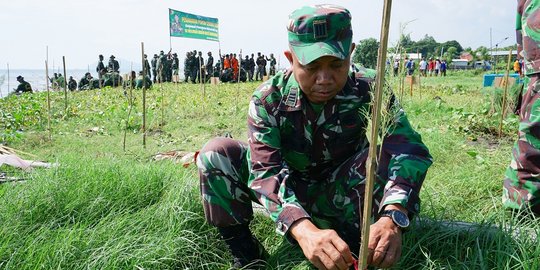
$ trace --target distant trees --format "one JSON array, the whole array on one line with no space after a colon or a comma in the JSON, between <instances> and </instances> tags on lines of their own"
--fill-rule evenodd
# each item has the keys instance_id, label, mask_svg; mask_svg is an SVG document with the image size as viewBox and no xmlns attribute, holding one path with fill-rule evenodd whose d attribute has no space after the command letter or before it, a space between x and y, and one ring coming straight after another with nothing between
<instances>
[{"instance_id":1,"label":"distant trees","mask_svg":"<svg viewBox=\"0 0 540 270\"><path fill-rule=\"evenodd\" d=\"M437 58L441 56L441 53L444 53L443 58L444 56L453 57L457 57L463 50L463 48L459 42L455 40L448 41L441 43L437 42L432 36L426 34L423 38L418 41L413 41L408 33L407 35L402 35L398 44L401 48L401 53L421 53L424 57L429 58ZM447 51L451 48L453 48L450 53Z\"/></svg>"},{"instance_id":2,"label":"distant trees","mask_svg":"<svg viewBox=\"0 0 540 270\"><path fill-rule=\"evenodd\" d=\"M475 57L475 59L482 60L486 60L486 61L491 59L491 55L490 54L489 49L484 46L481 46L476 49L474 54L473 54Z\"/></svg>"},{"instance_id":3,"label":"distant trees","mask_svg":"<svg viewBox=\"0 0 540 270\"><path fill-rule=\"evenodd\" d=\"M368 68L376 68L378 50L379 46L379 42L374 38L367 38L369 39L360 40L357 45L354 53L352 59L354 63L359 63Z\"/></svg>"},{"instance_id":4,"label":"distant trees","mask_svg":"<svg viewBox=\"0 0 540 270\"><path fill-rule=\"evenodd\" d=\"M480 46L475 50L469 47L463 48L459 42L455 40L452 40L441 43L437 42L432 36L426 34L423 38L417 41L413 41L409 35L411 34L401 35L401 36L397 44L389 44L388 53L421 53L426 59L433 58L441 58L450 63L452 59L459 58L463 51L464 52L468 53L474 57L474 60L491 60L491 54L489 49L484 46ZM369 68L376 68L377 56L379 46L379 42L373 38L359 40L352 58L354 63L359 63ZM504 48L499 48L500 51L505 50L516 49L515 44Z\"/></svg>"}]
</instances>

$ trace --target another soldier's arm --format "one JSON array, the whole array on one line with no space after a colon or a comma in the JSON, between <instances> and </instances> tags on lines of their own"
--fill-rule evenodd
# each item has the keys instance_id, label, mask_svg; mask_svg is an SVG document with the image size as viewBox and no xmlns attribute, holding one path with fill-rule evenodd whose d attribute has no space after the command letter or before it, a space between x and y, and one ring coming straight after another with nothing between
<instances>
[{"instance_id":1,"label":"another soldier's arm","mask_svg":"<svg viewBox=\"0 0 540 270\"><path fill-rule=\"evenodd\" d=\"M276 222L277 227L277 231L283 235L287 233L291 225L296 221L303 218L309 218L308 214L302 207L298 201L294 192L289 186L289 171L281 156L281 138L278 126L278 120L273 113L278 110L273 110L264 106L260 99L253 97L249 105L248 128L248 135L250 150L249 154L250 170L249 186L256 194L259 200L264 207L269 210L271 218Z\"/></svg>"},{"instance_id":2,"label":"another soldier's arm","mask_svg":"<svg viewBox=\"0 0 540 270\"><path fill-rule=\"evenodd\" d=\"M384 137L381 151L383 155L390 155L390 161L388 167L388 182L384 188L384 194L380 208L381 211L386 205L395 204L399 204L406 208L410 215L418 213L420 209L420 204L419 193L428 168L432 163L432 159L427 148L423 143L420 136L411 126L403 110L396 101L394 97L392 97L390 112L392 115L393 120L387 130L387 134Z\"/></svg>"}]
</instances>

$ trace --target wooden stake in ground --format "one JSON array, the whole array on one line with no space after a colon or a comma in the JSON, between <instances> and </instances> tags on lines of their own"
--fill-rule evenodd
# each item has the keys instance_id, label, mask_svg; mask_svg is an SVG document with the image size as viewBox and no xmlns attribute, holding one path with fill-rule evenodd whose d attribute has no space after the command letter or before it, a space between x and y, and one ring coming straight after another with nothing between
<instances>
[{"instance_id":1,"label":"wooden stake in ground","mask_svg":"<svg viewBox=\"0 0 540 270\"><path fill-rule=\"evenodd\" d=\"M203 94L203 99L205 96L205 86L203 76L203 69L201 61L201 57L198 57L199 73L199 77L198 75L201 85L202 92Z\"/></svg>"},{"instance_id":2,"label":"wooden stake in ground","mask_svg":"<svg viewBox=\"0 0 540 270\"><path fill-rule=\"evenodd\" d=\"M420 69L419 71L418 80L419 92L419 96L421 99L421 79L422 75ZM420 63L423 59L420 57L419 52L417 49L417 59L419 59L420 60L419 65L420 67Z\"/></svg>"},{"instance_id":3,"label":"wooden stake in ground","mask_svg":"<svg viewBox=\"0 0 540 270\"><path fill-rule=\"evenodd\" d=\"M143 109L143 123L142 127L143 137L143 148L146 148L146 90L144 86L142 91L143 95L142 99ZM141 42L141 49L143 60L144 58L144 42Z\"/></svg>"},{"instance_id":4,"label":"wooden stake in ground","mask_svg":"<svg viewBox=\"0 0 540 270\"><path fill-rule=\"evenodd\" d=\"M128 107L129 107L127 116L126 121L123 139L123 150L125 153L126 149L126 142L127 132L129 125L130 116L132 111L133 104L132 100L134 99L132 97L133 83L135 81L131 80L130 84L128 100ZM131 62L131 71L133 71L133 65ZM145 69L144 64L144 58L143 61L143 70ZM143 80L143 88L145 84ZM130 77L132 74L132 72L130 72ZM143 73L144 75L144 70Z\"/></svg>"},{"instance_id":5,"label":"wooden stake in ground","mask_svg":"<svg viewBox=\"0 0 540 270\"><path fill-rule=\"evenodd\" d=\"M412 98L413 94L413 89L414 79L414 75L410 75L410 95Z\"/></svg>"},{"instance_id":6,"label":"wooden stake in ground","mask_svg":"<svg viewBox=\"0 0 540 270\"><path fill-rule=\"evenodd\" d=\"M67 116L68 112L68 106L67 89L67 80L66 71L65 56L62 57L63 61L63 65L64 79L64 85L63 85L65 97L65 116Z\"/></svg>"},{"instance_id":7,"label":"wooden stake in ground","mask_svg":"<svg viewBox=\"0 0 540 270\"><path fill-rule=\"evenodd\" d=\"M164 126L164 96L162 84L164 82L160 79L159 81L161 97L161 121L159 126L162 127ZM159 75L161 79L162 77L162 71L159 71Z\"/></svg>"},{"instance_id":8,"label":"wooden stake in ground","mask_svg":"<svg viewBox=\"0 0 540 270\"><path fill-rule=\"evenodd\" d=\"M387 49L392 0L384 0L383 15L381 29L380 46L378 56L376 86L372 110L371 129L371 137L366 171L367 173L366 178L364 198L364 205L362 218L361 237L361 247L359 257L359 269L363 270L367 268L367 259L369 252L368 247L371 222L372 203L374 182L376 177L375 173L377 165L377 142L379 130L379 125L381 112L382 96L384 90L385 72L385 64Z\"/></svg>"},{"instance_id":9,"label":"wooden stake in ground","mask_svg":"<svg viewBox=\"0 0 540 270\"><path fill-rule=\"evenodd\" d=\"M504 81L504 86L503 101L501 111L501 118L499 126L498 135L499 139L500 139L502 135L502 131L503 121L506 113L507 93L508 92L509 76L510 65L512 54L512 50L509 51L509 52L506 70Z\"/></svg>"},{"instance_id":10,"label":"wooden stake in ground","mask_svg":"<svg viewBox=\"0 0 540 270\"><path fill-rule=\"evenodd\" d=\"M48 62L46 59L45 63L46 69L46 80L47 98L48 117L48 125L49 141L53 140L52 139L52 135L51 126L50 121L51 123L51 115L50 96L49 82L48 69Z\"/></svg>"}]
</instances>

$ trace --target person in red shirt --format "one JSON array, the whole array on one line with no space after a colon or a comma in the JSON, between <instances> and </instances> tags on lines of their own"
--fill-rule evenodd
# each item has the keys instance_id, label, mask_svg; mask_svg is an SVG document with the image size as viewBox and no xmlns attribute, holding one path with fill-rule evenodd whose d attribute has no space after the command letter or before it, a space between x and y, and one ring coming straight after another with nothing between
<instances>
[{"instance_id":1,"label":"person in red shirt","mask_svg":"<svg viewBox=\"0 0 540 270\"><path fill-rule=\"evenodd\" d=\"M432 76L433 73L435 68L435 60L434 62L432 58L430 58L428 64L428 72L429 76Z\"/></svg>"}]
</instances>

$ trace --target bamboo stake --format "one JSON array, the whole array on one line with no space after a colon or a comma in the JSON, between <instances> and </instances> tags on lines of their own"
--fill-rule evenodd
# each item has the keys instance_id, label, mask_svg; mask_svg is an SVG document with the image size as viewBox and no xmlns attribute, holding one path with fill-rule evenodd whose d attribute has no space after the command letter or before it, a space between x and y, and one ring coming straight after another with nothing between
<instances>
[{"instance_id":1,"label":"bamboo stake","mask_svg":"<svg viewBox=\"0 0 540 270\"><path fill-rule=\"evenodd\" d=\"M132 92L133 88L133 80L131 80L130 85L130 90L128 98L128 106L129 106L124 133L123 140L123 150L125 153L126 149L126 142L127 132L129 125L129 121L133 106ZM144 57L143 59L143 75L144 73ZM133 65L131 62L131 70L133 70ZM143 82L143 89L144 87L144 80ZM130 75L131 77L131 72Z\"/></svg>"},{"instance_id":2,"label":"bamboo stake","mask_svg":"<svg viewBox=\"0 0 540 270\"><path fill-rule=\"evenodd\" d=\"M198 68L199 72L198 76L201 84L202 94L203 92L203 99L205 96L205 86L203 80L202 70L201 63L201 57L196 56L198 57L198 63L199 67Z\"/></svg>"},{"instance_id":3,"label":"bamboo stake","mask_svg":"<svg viewBox=\"0 0 540 270\"><path fill-rule=\"evenodd\" d=\"M146 90L143 86L143 96L142 100L143 106L143 124L142 128L143 134L143 148L146 148ZM141 49L143 60L144 58L144 42L141 42Z\"/></svg>"},{"instance_id":4,"label":"bamboo stake","mask_svg":"<svg viewBox=\"0 0 540 270\"><path fill-rule=\"evenodd\" d=\"M362 218L361 237L361 247L359 257L359 269L363 270L367 268L367 259L369 252L368 248L371 220L373 189L376 175L375 174L377 163L377 142L379 130L380 115L383 91L384 87L385 63L388 41L389 26L390 22L392 0L385 0L383 10L383 15L381 27L380 47L378 52L377 81L372 110L371 137L368 157L366 167L367 171L364 200L364 206Z\"/></svg>"},{"instance_id":5,"label":"bamboo stake","mask_svg":"<svg viewBox=\"0 0 540 270\"><path fill-rule=\"evenodd\" d=\"M512 54L512 50L509 50L509 52L506 70L505 77L503 81L504 83L504 88L503 101L501 113L501 119L499 125L498 135L499 139L502 137L502 130L503 122L506 112L507 95L509 80L509 73L510 65Z\"/></svg>"},{"instance_id":6,"label":"bamboo stake","mask_svg":"<svg viewBox=\"0 0 540 270\"><path fill-rule=\"evenodd\" d=\"M66 71L65 56L62 57L63 61L63 65L64 81L64 85L63 85L65 97L65 114L67 117L68 111L68 106L67 89L67 80Z\"/></svg>"},{"instance_id":7,"label":"bamboo stake","mask_svg":"<svg viewBox=\"0 0 540 270\"><path fill-rule=\"evenodd\" d=\"M163 101L164 97L162 84L163 82L163 68L157 73L159 74L158 76L160 77L158 81L159 83L160 90L161 96L161 106L160 104L161 110L161 121L159 126L162 127L164 124L164 116ZM166 64L161 64L164 65Z\"/></svg>"},{"instance_id":8,"label":"bamboo stake","mask_svg":"<svg viewBox=\"0 0 540 270\"><path fill-rule=\"evenodd\" d=\"M422 59L419 54L419 52L417 49L417 58L419 61L418 69L419 71L418 80L419 92L419 96L421 99L421 79L422 75L420 69L419 70L420 66L420 61L421 63Z\"/></svg>"},{"instance_id":9,"label":"bamboo stake","mask_svg":"<svg viewBox=\"0 0 540 270\"><path fill-rule=\"evenodd\" d=\"M414 79L414 75L410 75L410 95L412 98L413 94L413 87Z\"/></svg>"},{"instance_id":10,"label":"bamboo stake","mask_svg":"<svg viewBox=\"0 0 540 270\"><path fill-rule=\"evenodd\" d=\"M52 139L52 135L51 126L50 121L51 123L51 112L50 99L50 95L48 70L48 62L46 59L45 63L46 69L46 80L47 98L48 117L48 125L49 141L53 140Z\"/></svg>"}]
</instances>

